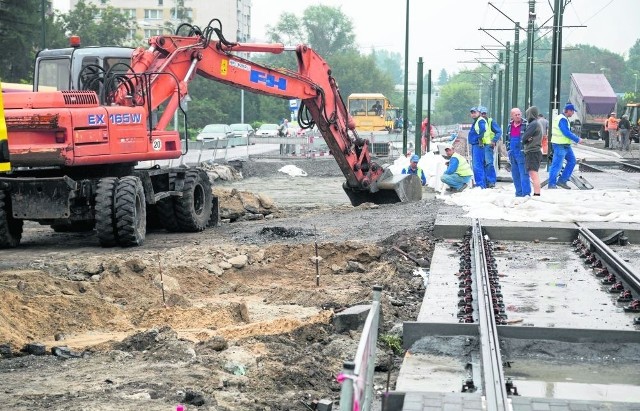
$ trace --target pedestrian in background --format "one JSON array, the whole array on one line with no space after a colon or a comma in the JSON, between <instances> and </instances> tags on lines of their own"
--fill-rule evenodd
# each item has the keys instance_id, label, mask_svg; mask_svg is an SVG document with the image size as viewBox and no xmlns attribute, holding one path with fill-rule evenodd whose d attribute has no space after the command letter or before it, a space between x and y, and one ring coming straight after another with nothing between
<instances>
[{"instance_id":1,"label":"pedestrian in background","mask_svg":"<svg viewBox=\"0 0 640 411\"><path fill-rule=\"evenodd\" d=\"M461 192L469 186L473 174L470 165L464 157L455 152L451 144L439 145L439 151L442 156L449 159L447 168L441 177L441 181L449 186L451 191Z\"/></svg>"},{"instance_id":2,"label":"pedestrian in background","mask_svg":"<svg viewBox=\"0 0 640 411\"><path fill-rule=\"evenodd\" d=\"M552 124L552 140L553 158L549 170L548 189L555 189L559 186L565 189L570 189L567 183L570 179L574 168L576 164L576 159L571 146L572 142L580 144L583 140L578 136L571 132L568 117L571 117L576 111L573 104L569 103L564 108L562 114L559 114ZM566 163L561 173L562 166L566 159Z\"/></svg>"},{"instance_id":3,"label":"pedestrian in background","mask_svg":"<svg viewBox=\"0 0 640 411\"><path fill-rule=\"evenodd\" d=\"M495 119L487 116L487 108L483 106L478 108L482 116L487 121L487 130L486 130L483 138L484 150L484 160L486 188L494 188L497 181L497 177L494 162L494 153L497 142L502 138L502 131Z\"/></svg>"},{"instance_id":4,"label":"pedestrian in background","mask_svg":"<svg viewBox=\"0 0 640 411\"><path fill-rule=\"evenodd\" d=\"M621 144L621 149L625 151L630 151L630 140L629 136L631 125L629 120L629 116L626 114L622 116L618 126Z\"/></svg>"},{"instance_id":5,"label":"pedestrian in background","mask_svg":"<svg viewBox=\"0 0 640 411\"><path fill-rule=\"evenodd\" d=\"M427 182L426 176L423 170L419 166L418 168L419 156L415 154L411 156L409 166L403 169L401 173L404 174L415 174L420 178L422 186L426 186Z\"/></svg>"},{"instance_id":6,"label":"pedestrian in background","mask_svg":"<svg viewBox=\"0 0 640 411\"><path fill-rule=\"evenodd\" d=\"M522 141L522 137L527 127L527 123L522 118L522 114L520 109L516 107L510 111L511 120L508 125L504 141L511 168L512 179L515 187L515 193L516 197L524 197L531 194L531 186L529 176L526 167Z\"/></svg>"},{"instance_id":7,"label":"pedestrian in background","mask_svg":"<svg viewBox=\"0 0 640 411\"><path fill-rule=\"evenodd\" d=\"M287 137L288 135L288 120L285 118L283 118L277 129L278 137ZM280 155L284 155L289 153L289 145L284 144L280 144Z\"/></svg>"},{"instance_id":8,"label":"pedestrian in background","mask_svg":"<svg viewBox=\"0 0 640 411\"><path fill-rule=\"evenodd\" d=\"M472 107L470 110L470 115L473 120L473 123L468 134L468 142L471 147L471 155L473 172L475 185L482 188L486 188L484 165L485 162L484 157L484 145L483 140L487 127L487 121L481 116L477 107Z\"/></svg>"},{"instance_id":9,"label":"pedestrian in background","mask_svg":"<svg viewBox=\"0 0 640 411\"><path fill-rule=\"evenodd\" d=\"M609 148L614 149L619 149L620 147L618 139L618 119L615 117L617 113L612 112L608 118L605 123L605 128L607 129L609 137Z\"/></svg>"},{"instance_id":10,"label":"pedestrian in background","mask_svg":"<svg viewBox=\"0 0 640 411\"><path fill-rule=\"evenodd\" d=\"M530 106L525 112L528 124L522 138L524 148L525 160L525 164L533 189L533 196L540 196L540 188L539 169L542 159L542 142L544 133L537 106Z\"/></svg>"}]
</instances>

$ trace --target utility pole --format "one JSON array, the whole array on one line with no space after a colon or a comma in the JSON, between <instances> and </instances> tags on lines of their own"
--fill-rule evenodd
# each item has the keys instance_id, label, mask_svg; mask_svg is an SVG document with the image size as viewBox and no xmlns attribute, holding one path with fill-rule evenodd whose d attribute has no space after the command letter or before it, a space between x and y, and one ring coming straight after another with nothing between
<instances>
[{"instance_id":1,"label":"utility pole","mask_svg":"<svg viewBox=\"0 0 640 411\"><path fill-rule=\"evenodd\" d=\"M417 68L418 72L417 77L416 104L416 112L415 143L416 148L415 152L421 156L425 154L420 151L418 151L418 147L421 147L421 130L420 126L422 122L423 84L423 61L422 57L419 57Z\"/></svg>"},{"instance_id":2,"label":"utility pole","mask_svg":"<svg viewBox=\"0 0 640 411\"><path fill-rule=\"evenodd\" d=\"M406 0L406 19L405 26L406 24L405 43L404 81L404 85L403 118L403 155L407 152L408 111L408 69L409 59L408 61L409 45L409 0Z\"/></svg>"},{"instance_id":3,"label":"utility pole","mask_svg":"<svg viewBox=\"0 0 640 411\"><path fill-rule=\"evenodd\" d=\"M498 78L498 85L497 98L496 111L494 114L494 118L500 123L503 119L502 95L503 81L503 63L504 53L500 51L499 55ZM504 131L506 124L502 123L501 127Z\"/></svg>"},{"instance_id":4,"label":"utility pole","mask_svg":"<svg viewBox=\"0 0 640 411\"><path fill-rule=\"evenodd\" d=\"M535 10L535 0L529 0L529 13L527 37L527 57L525 93L525 97L524 108L526 109L532 105L533 83L533 72L534 50L534 37L536 13Z\"/></svg>"},{"instance_id":5,"label":"utility pole","mask_svg":"<svg viewBox=\"0 0 640 411\"><path fill-rule=\"evenodd\" d=\"M564 0L555 0L552 43L551 67L550 86L550 95L549 114L551 117L550 121L552 121L554 115L558 114L559 109L561 69L562 43L562 15L564 10L563 3ZM549 141L551 141L551 128L550 126L549 135Z\"/></svg>"},{"instance_id":6,"label":"utility pole","mask_svg":"<svg viewBox=\"0 0 640 411\"><path fill-rule=\"evenodd\" d=\"M503 125L504 129L508 123L509 119L509 115L511 106L509 98L509 86L510 82L509 78L510 62L510 42L506 42L505 60L504 83L504 100Z\"/></svg>"},{"instance_id":7,"label":"utility pole","mask_svg":"<svg viewBox=\"0 0 640 411\"><path fill-rule=\"evenodd\" d=\"M427 118L428 126L426 129L426 149L428 153L430 150L430 144L431 136L430 132L431 126L431 104L432 82L432 72L430 68L428 71L427 100Z\"/></svg>"},{"instance_id":8,"label":"utility pole","mask_svg":"<svg viewBox=\"0 0 640 411\"><path fill-rule=\"evenodd\" d=\"M550 123L554 124L555 119L558 115L559 109L561 69L562 45L562 17L564 10L563 0L555 0L554 4L554 13L551 62L550 90L549 119ZM549 143L547 169L551 163L553 157L552 140L552 133L553 127L549 127L548 134L548 140Z\"/></svg>"},{"instance_id":9,"label":"utility pole","mask_svg":"<svg viewBox=\"0 0 640 411\"><path fill-rule=\"evenodd\" d=\"M517 107L518 105L518 85L519 80L518 76L519 66L519 39L520 23L516 21L515 26L514 53L513 64L513 77L512 100L512 104Z\"/></svg>"}]
</instances>

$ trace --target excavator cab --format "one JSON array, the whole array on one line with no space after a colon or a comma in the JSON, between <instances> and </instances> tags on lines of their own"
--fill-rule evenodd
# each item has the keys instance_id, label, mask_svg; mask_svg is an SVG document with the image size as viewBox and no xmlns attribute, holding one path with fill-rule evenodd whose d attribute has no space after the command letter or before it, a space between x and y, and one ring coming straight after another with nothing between
<instances>
[{"instance_id":1,"label":"excavator cab","mask_svg":"<svg viewBox=\"0 0 640 411\"><path fill-rule=\"evenodd\" d=\"M34 85L34 91L40 91L44 86L49 91L52 87L56 90L93 90L99 95L112 77L126 73L130 66L133 49L122 47L88 47L84 48L70 47L62 49L43 50L39 52L36 58Z\"/></svg>"}]
</instances>

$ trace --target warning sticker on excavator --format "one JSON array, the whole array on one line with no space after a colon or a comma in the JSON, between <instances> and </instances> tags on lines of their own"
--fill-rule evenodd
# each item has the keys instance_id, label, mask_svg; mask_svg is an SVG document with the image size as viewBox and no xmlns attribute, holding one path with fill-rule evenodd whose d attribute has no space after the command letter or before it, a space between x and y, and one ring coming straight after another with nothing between
<instances>
[{"instance_id":1,"label":"warning sticker on excavator","mask_svg":"<svg viewBox=\"0 0 640 411\"><path fill-rule=\"evenodd\" d=\"M224 59L221 60L220 70L220 74L226 76L228 72L228 60Z\"/></svg>"},{"instance_id":2,"label":"warning sticker on excavator","mask_svg":"<svg viewBox=\"0 0 640 411\"><path fill-rule=\"evenodd\" d=\"M4 115L4 109L1 85L0 86L0 172L7 172L11 170L11 166L9 160L9 150L7 136L7 130L6 123Z\"/></svg>"},{"instance_id":3,"label":"warning sticker on excavator","mask_svg":"<svg viewBox=\"0 0 640 411\"><path fill-rule=\"evenodd\" d=\"M251 66L247 64L239 62L234 60L230 60L229 63L230 66L236 68L246 71L250 71L251 70Z\"/></svg>"}]
</instances>

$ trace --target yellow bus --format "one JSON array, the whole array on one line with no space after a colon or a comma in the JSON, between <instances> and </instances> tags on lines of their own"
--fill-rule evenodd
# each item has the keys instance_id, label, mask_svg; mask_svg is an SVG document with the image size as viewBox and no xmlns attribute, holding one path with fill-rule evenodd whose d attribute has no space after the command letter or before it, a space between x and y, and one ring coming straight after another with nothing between
<instances>
[{"instance_id":1,"label":"yellow bus","mask_svg":"<svg viewBox=\"0 0 640 411\"><path fill-rule=\"evenodd\" d=\"M389 100L382 93L353 93L348 98L348 110L355 122L357 131L392 131L394 128L394 121L398 118L402 117L400 109L391 105Z\"/></svg>"}]
</instances>

